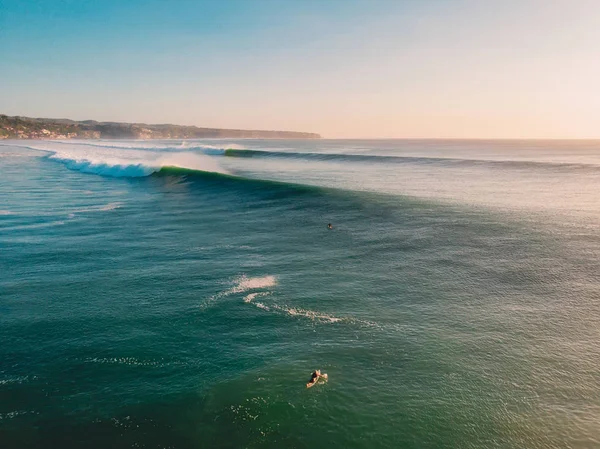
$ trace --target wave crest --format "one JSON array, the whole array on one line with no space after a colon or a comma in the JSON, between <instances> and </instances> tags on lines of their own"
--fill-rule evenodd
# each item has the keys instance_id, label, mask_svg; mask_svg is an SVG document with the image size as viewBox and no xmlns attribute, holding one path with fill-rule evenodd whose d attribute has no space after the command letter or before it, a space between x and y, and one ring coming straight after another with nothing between
<instances>
[{"instance_id":1,"label":"wave crest","mask_svg":"<svg viewBox=\"0 0 600 449\"><path fill-rule=\"evenodd\" d=\"M228 174L214 159L207 155L187 152L167 153L161 153L146 151L125 151L118 153L107 151L90 152L86 151L62 151L58 150L51 154L48 158L62 163L69 169L86 173L115 177L145 177L157 172L166 167L174 167L198 171Z\"/></svg>"}]
</instances>

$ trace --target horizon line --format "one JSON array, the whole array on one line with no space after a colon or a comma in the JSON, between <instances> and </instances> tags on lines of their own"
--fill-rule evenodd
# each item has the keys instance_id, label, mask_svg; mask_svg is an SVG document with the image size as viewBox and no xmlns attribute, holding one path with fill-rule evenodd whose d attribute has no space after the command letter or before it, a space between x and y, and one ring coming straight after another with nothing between
<instances>
[{"instance_id":1,"label":"horizon line","mask_svg":"<svg viewBox=\"0 0 600 449\"><path fill-rule=\"evenodd\" d=\"M123 124L135 125L164 126L194 127L202 129L208 129L240 131L281 132L312 134L321 136L314 140L418 140L422 141L426 140L433 141L600 141L600 136L596 137L498 137L484 136L440 137L392 136L380 136L374 137L362 136L328 137L316 131L299 131L276 129L260 129L241 127L219 127L215 126L183 125L165 122L159 123L153 123L137 121L118 121L91 119L81 119L42 117L36 117L24 115L10 115L0 112L0 116L39 120L67 120L75 122L89 122ZM224 137L215 137L211 138L196 138L188 139L184 138L174 139L108 139L111 140L205 140L209 139L212 140L233 139ZM261 140L261 138L237 138L241 140ZM9 139L12 140L28 140L26 139ZM276 140L279 138L271 138L268 140ZM281 138L281 140L290 140L285 138Z\"/></svg>"}]
</instances>

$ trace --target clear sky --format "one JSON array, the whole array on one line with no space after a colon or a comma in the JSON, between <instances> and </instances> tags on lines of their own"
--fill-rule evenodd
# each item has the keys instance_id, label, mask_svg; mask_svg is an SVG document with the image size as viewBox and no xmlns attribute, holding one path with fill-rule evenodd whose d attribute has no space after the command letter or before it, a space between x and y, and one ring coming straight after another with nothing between
<instances>
[{"instance_id":1,"label":"clear sky","mask_svg":"<svg viewBox=\"0 0 600 449\"><path fill-rule=\"evenodd\" d=\"M185 124L211 127L313 131L328 137L521 138L600 138L600 0L142 0L0 0L0 114L46 117Z\"/></svg>"}]
</instances>

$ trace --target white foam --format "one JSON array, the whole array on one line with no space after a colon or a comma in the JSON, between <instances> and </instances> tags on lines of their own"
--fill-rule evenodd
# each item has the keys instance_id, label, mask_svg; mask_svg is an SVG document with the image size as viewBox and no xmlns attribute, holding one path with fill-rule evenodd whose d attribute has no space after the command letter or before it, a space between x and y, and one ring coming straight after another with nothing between
<instances>
[{"instance_id":1,"label":"white foam","mask_svg":"<svg viewBox=\"0 0 600 449\"><path fill-rule=\"evenodd\" d=\"M99 208L100 211L108 211L117 209L121 207L123 203L115 202L114 203L110 203Z\"/></svg>"},{"instance_id":2,"label":"white foam","mask_svg":"<svg viewBox=\"0 0 600 449\"><path fill-rule=\"evenodd\" d=\"M48 228L57 226L61 226L65 224L65 221L60 220L56 221L47 222L24 225L17 225L5 228L3 229L6 231L16 231L32 229Z\"/></svg>"},{"instance_id":3,"label":"white foam","mask_svg":"<svg viewBox=\"0 0 600 449\"><path fill-rule=\"evenodd\" d=\"M247 149L247 147L243 145L239 144L232 143L229 143L221 145L222 148L230 149L241 150Z\"/></svg>"},{"instance_id":4,"label":"white foam","mask_svg":"<svg viewBox=\"0 0 600 449\"><path fill-rule=\"evenodd\" d=\"M274 286L277 284L277 280L275 276L269 275L261 277L248 277L245 275L236 278L234 286L208 298L200 307L203 308L208 306L208 305L216 300L235 294L245 293L250 290L266 289ZM270 293L268 292L255 292L255 294L249 294L244 299L245 302L250 302L259 295L262 296Z\"/></svg>"},{"instance_id":5,"label":"white foam","mask_svg":"<svg viewBox=\"0 0 600 449\"><path fill-rule=\"evenodd\" d=\"M269 311L270 310L269 306L267 306L264 304L259 302L255 302L254 305L259 308Z\"/></svg>"},{"instance_id":6,"label":"white foam","mask_svg":"<svg viewBox=\"0 0 600 449\"><path fill-rule=\"evenodd\" d=\"M14 213L8 210L0 210L0 215L11 215Z\"/></svg>"},{"instance_id":7,"label":"white foam","mask_svg":"<svg viewBox=\"0 0 600 449\"><path fill-rule=\"evenodd\" d=\"M331 323L342 321L341 318L318 312L294 307L290 308L275 304L267 305L262 302L255 301L256 298L263 297L271 294L271 291L254 291L247 294L243 299L244 303L250 303L257 307L266 311L276 310L291 316L300 317ZM254 290L264 290L273 287L277 284L277 280L275 276L270 275L259 277L248 277L244 275L238 278L235 286L213 297L213 299Z\"/></svg>"},{"instance_id":8,"label":"white foam","mask_svg":"<svg viewBox=\"0 0 600 449\"><path fill-rule=\"evenodd\" d=\"M245 276L240 277L237 282L237 285L229 290L230 294L237 293L241 293L253 289L258 289L272 287L276 285L276 280L275 276L267 275L269 276L249 278Z\"/></svg>"},{"instance_id":9,"label":"white foam","mask_svg":"<svg viewBox=\"0 0 600 449\"><path fill-rule=\"evenodd\" d=\"M112 358L95 358L87 359L86 361L91 363L110 364L116 364L134 366L158 366L162 364L162 362L156 361L146 361L137 359L133 357L114 357Z\"/></svg>"},{"instance_id":10,"label":"white foam","mask_svg":"<svg viewBox=\"0 0 600 449\"><path fill-rule=\"evenodd\" d=\"M294 316L303 316L313 320L322 320L333 323L338 322L342 320L342 318L340 318L314 311L297 308L291 308L287 310L287 314Z\"/></svg>"},{"instance_id":11,"label":"white foam","mask_svg":"<svg viewBox=\"0 0 600 449\"><path fill-rule=\"evenodd\" d=\"M265 296L270 294L270 292L254 292L256 293L251 293L244 297L244 302L249 303L251 302L258 297L260 297Z\"/></svg>"},{"instance_id":12,"label":"white foam","mask_svg":"<svg viewBox=\"0 0 600 449\"><path fill-rule=\"evenodd\" d=\"M277 312L286 314L293 317L307 318L313 321L317 321L329 323L336 323L344 320L344 319L319 312L297 308L289 308L275 304L269 305L259 302L252 301L256 296L248 299L249 295L243 301L247 303L251 303L255 306L266 311L270 311L272 310Z\"/></svg>"},{"instance_id":13,"label":"white foam","mask_svg":"<svg viewBox=\"0 0 600 449\"><path fill-rule=\"evenodd\" d=\"M82 154L74 152L58 151L48 157L61 162L70 169L88 173L117 177L143 177L159 171L165 167L174 167L202 171L228 174L218 164L215 160L205 155L184 152L163 154L154 152L130 150L125 154L117 154L113 151L109 154L98 152L94 154Z\"/></svg>"},{"instance_id":14,"label":"white foam","mask_svg":"<svg viewBox=\"0 0 600 449\"><path fill-rule=\"evenodd\" d=\"M340 318L319 312L298 308L290 308L274 304L269 306L261 302L254 301L256 298L266 296L270 294L270 292L254 292L245 296L243 300L246 303L251 303L257 307L264 310L269 311L272 309L281 312L285 313L291 316L295 316L307 318L314 320L323 321L331 323L342 321L342 318ZM256 278L253 280L260 279L262 278Z\"/></svg>"},{"instance_id":15,"label":"white foam","mask_svg":"<svg viewBox=\"0 0 600 449\"><path fill-rule=\"evenodd\" d=\"M16 411L7 412L9 413L0 414L0 420L3 420L12 419L18 416L28 414L36 414L38 413L32 411L18 410L14 410Z\"/></svg>"},{"instance_id":16,"label":"white foam","mask_svg":"<svg viewBox=\"0 0 600 449\"><path fill-rule=\"evenodd\" d=\"M29 380L29 376L11 376L11 377L0 379L0 386L4 385L13 384L21 384L28 381ZM34 376L32 379L36 379L38 378Z\"/></svg>"},{"instance_id":17,"label":"white foam","mask_svg":"<svg viewBox=\"0 0 600 449\"><path fill-rule=\"evenodd\" d=\"M252 293L244 297L244 302L248 303L255 299L257 297L258 293Z\"/></svg>"},{"instance_id":18,"label":"white foam","mask_svg":"<svg viewBox=\"0 0 600 449\"><path fill-rule=\"evenodd\" d=\"M92 206L74 209L72 211L73 213L69 214L69 218L73 218L70 216L74 213L91 212L111 211L122 207L123 203L121 202L113 202L105 205Z\"/></svg>"},{"instance_id":19,"label":"white foam","mask_svg":"<svg viewBox=\"0 0 600 449\"><path fill-rule=\"evenodd\" d=\"M50 153L48 158L62 163L69 169L88 173L114 177L143 177L159 171L165 167L174 167L200 171L228 174L218 163L216 158L202 153L191 151L174 151L163 144L159 145L155 143L143 147L130 145L116 145L112 143L104 145L100 142L91 143L75 142L37 142L33 145L28 145L27 148Z\"/></svg>"},{"instance_id":20,"label":"white foam","mask_svg":"<svg viewBox=\"0 0 600 449\"><path fill-rule=\"evenodd\" d=\"M336 317L326 314L315 311L298 308L289 308L278 306L274 307L292 316L297 316L307 318L313 320L323 321L331 323L342 321L342 318Z\"/></svg>"}]
</instances>

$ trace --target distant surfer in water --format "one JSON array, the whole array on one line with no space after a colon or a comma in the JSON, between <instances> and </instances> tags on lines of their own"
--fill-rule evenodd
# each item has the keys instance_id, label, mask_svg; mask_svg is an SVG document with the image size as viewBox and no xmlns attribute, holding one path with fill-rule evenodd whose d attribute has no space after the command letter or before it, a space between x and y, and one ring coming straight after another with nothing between
<instances>
[{"instance_id":1,"label":"distant surfer in water","mask_svg":"<svg viewBox=\"0 0 600 449\"><path fill-rule=\"evenodd\" d=\"M332 225L330 222L328 225L328 229L332 229Z\"/></svg>"},{"instance_id":2,"label":"distant surfer in water","mask_svg":"<svg viewBox=\"0 0 600 449\"><path fill-rule=\"evenodd\" d=\"M319 379L322 378L326 380L328 379L328 375L326 373L322 374L320 370L316 370L312 373L310 381L306 384L306 387L309 388L316 384Z\"/></svg>"}]
</instances>

